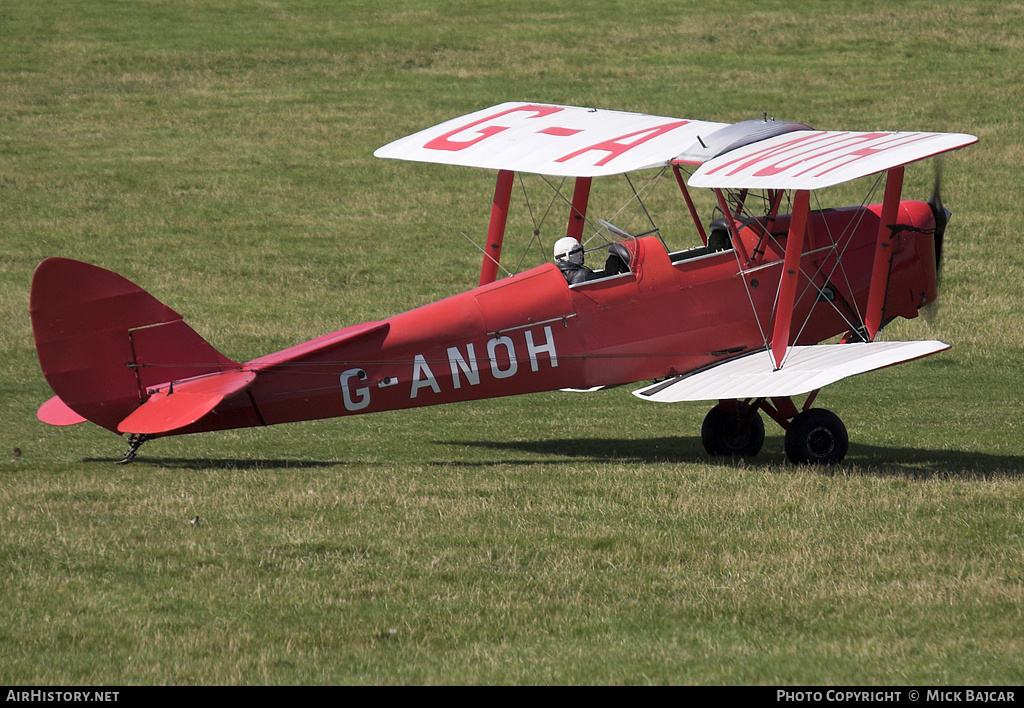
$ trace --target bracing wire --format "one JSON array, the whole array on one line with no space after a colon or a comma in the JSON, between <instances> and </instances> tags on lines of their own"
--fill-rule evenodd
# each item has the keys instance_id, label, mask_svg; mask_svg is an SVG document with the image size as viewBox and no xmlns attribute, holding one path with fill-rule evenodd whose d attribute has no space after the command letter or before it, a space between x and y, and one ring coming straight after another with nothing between
<instances>
[{"instance_id":1,"label":"bracing wire","mask_svg":"<svg viewBox=\"0 0 1024 708\"><path fill-rule=\"evenodd\" d=\"M856 218L849 221L840 233L834 235L827 221L823 221L828 244L817 250L830 251L834 258L823 258L821 263L812 273L801 261L800 274L808 281L793 302L800 303L813 289L816 298L823 291L815 282L816 278L823 276L826 283L831 285L833 278L840 277L846 292L853 292L853 287L844 265L843 259L853 241L853 237L868 214L866 207L881 185L883 175L879 175L862 200ZM864 316L855 298L848 302L845 298L830 299L820 300L830 305L852 331L864 325ZM754 318L762 337L763 344L767 348L769 344L767 331L776 312L781 281L776 291L773 306L768 315L768 322L763 322L754 302L749 281L744 276L743 283ZM777 265L781 267L781 261L774 263L763 263L749 270L741 263L739 252L734 252L739 270L743 275L768 266ZM797 329L796 340L803 334L816 310L812 305ZM764 235L778 250L784 251L784 246L769 230ZM814 193L816 211L823 211L818 195ZM839 301L847 305L851 312L846 312L839 306ZM826 274L825 270L828 260L832 261ZM757 196L747 195L748 200Z\"/></svg>"}]
</instances>

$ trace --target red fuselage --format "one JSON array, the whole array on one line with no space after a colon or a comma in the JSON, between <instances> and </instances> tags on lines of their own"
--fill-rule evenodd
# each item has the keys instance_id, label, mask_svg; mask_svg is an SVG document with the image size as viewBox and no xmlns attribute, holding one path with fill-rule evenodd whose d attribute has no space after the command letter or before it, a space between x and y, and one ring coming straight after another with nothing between
<instances>
[{"instance_id":1,"label":"red fuselage","mask_svg":"<svg viewBox=\"0 0 1024 708\"><path fill-rule=\"evenodd\" d=\"M708 253L704 247L670 254L655 236L628 242L631 272L570 287L556 266L547 264L378 322L358 325L241 365L257 376L247 392L224 401L212 414L172 434L269 424L399 409L559 389L607 386L678 375L767 345L782 270L788 215L765 227L762 221L739 230L740 248ZM813 212L804 246L789 344L813 344L850 331L866 307L881 206L874 206ZM884 318L911 317L936 296L934 241L930 234L907 231L893 240ZM898 223L928 231L935 225L928 204L907 201L900 204Z\"/></svg>"}]
</instances>

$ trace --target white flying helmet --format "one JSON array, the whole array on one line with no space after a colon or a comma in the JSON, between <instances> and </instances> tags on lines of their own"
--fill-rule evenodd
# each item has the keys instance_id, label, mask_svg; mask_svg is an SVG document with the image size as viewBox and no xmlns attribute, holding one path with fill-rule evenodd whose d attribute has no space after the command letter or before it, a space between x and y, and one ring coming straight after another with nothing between
<instances>
[{"instance_id":1,"label":"white flying helmet","mask_svg":"<svg viewBox=\"0 0 1024 708\"><path fill-rule=\"evenodd\" d=\"M556 262L565 261L578 265L582 265L584 260L584 251L583 247L579 241L572 237L566 236L555 242L553 255Z\"/></svg>"}]
</instances>

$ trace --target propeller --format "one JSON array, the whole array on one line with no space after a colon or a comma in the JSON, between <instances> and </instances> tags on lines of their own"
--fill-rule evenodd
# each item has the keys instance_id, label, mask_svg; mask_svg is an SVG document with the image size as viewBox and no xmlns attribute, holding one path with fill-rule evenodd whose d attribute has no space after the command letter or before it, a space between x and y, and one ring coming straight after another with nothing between
<instances>
[{"instance_id":1,"label":"propeller","mask_svg":"<svg viewBox=\"0 0 1024 708\"><path fill-rule=\"evenodd\" d=\"M944 232L952 213L943 206L941 198L942 164L940 160L935 160L935 167L933 192L928 204L933 214L935 225L934 239L935 243L936 271L938 277L941 273L942 263L942 251Z\"/></svg>"},{"instance_id":2,"label":"propeller","mask_svg":"<svg viewBox=\"0 0 1024 708\"><path fill-rule=\"evenodd\" d=\"M927 203L932 211L935 225L934 234L934 247L936 263L936 273L937 285L941 285L941 278L944 232L948 223L951 213L942 203L941 194L942 172L942 161L937 158L934 162L934 179L932 195ZM932 302L931 306L923 309L925 319L934 325L939 317L939 312L937 308L938 302Z\"/></svg>"}]
</instances>

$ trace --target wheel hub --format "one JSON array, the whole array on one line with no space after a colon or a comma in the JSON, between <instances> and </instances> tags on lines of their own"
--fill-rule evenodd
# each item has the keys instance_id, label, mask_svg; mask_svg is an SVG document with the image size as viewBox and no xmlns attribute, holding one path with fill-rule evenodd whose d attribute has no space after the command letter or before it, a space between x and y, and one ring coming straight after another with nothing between
<instances>
[{"instance_id":1,"label":"wheel hub","mask_svg":"<svg viewBox=\"0 0 1024 708\"><path fill-rule=\"evenodd\" d=\"M819 427L811 432L808 437L808 449L817 457L823 457L829 455L835 446L835 436L831 431L824 427Z\"/></svg>"}]
</instances>

